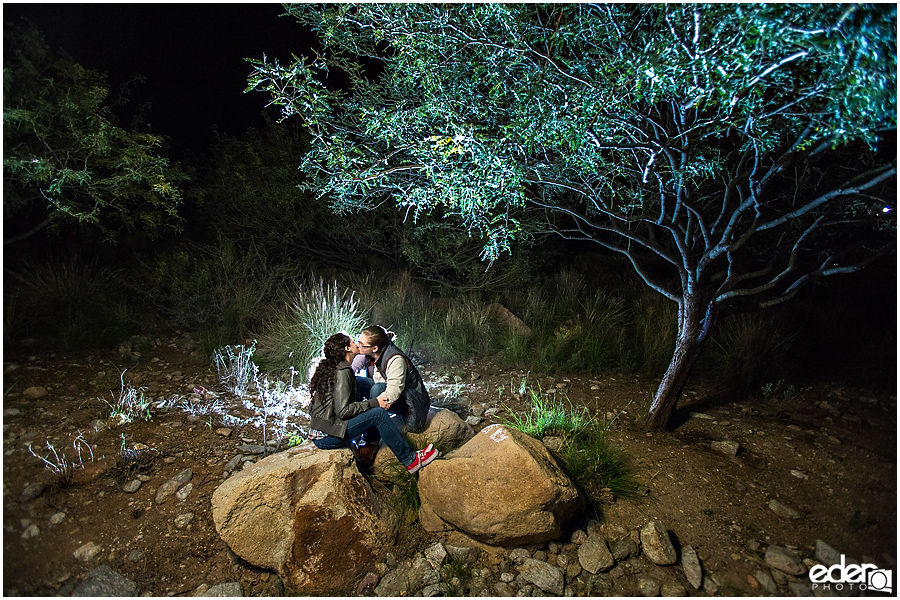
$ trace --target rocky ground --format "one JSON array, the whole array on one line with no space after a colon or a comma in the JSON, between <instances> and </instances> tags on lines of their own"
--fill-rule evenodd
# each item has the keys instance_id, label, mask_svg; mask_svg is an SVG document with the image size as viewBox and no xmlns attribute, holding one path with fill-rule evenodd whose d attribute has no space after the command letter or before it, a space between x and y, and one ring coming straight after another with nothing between
<instances>
[{"instance_id":1,"label":"rocky ground","mask_svg":"<svg viewBox=\"0 0 900 600\"><path fill-rule=\"evenodd\" d=\"M381 577L382 592L403 573L422 572L422 586L400 592L457 595L634 595L652 593L726 596L803 593L809 578L786 575L766 560L774 549L790 549L807 567L815 563L817 539L853 559L896 571L896 398L818 381L773 389L766 399L721 398L700 386L689 389L675 430L666 434L645 434L638 425L655 382L612 373L599 379L539 378L482 364L468 363L447 367L425 366L425 375L436 401L456 408L478 428L510 419L510 411L525 411L528 398L515 394L523 378L615 421L609 435L631 458L631 468L647 494L635 499L615 499L557 543L541 548L497 549L479 546L457 536L418 536L417 543L395 548L371 569ZM235 557L214 531L209 498L230 471L259 458L263 437L258 414L223 392L214 369L186 335L164 339L137 339L112 353L57 355L26 346L4 348L3 595L95 595L98 589L112 589L120 595L289 595L275 574L259 570ZM640 530L658 520L682 554L689 545L696 553L707 583L695 590L681 565L659 567L641 551ZM143 387L156 404L150 420L116 425L105 402L120 392L122 371L130 385ZM91 450L81 452L85 468L65 487L27 447L47 457L46 442L75 459L72 442L80 432ZM592 535L603 536L612 551L620 543L620 556L612 568L596 573L583 569L579 550ZM192 389L202 386L219 394L229 417L186 411ZM478 550L435 570L435 555L468 547ZM623 555L625 540L632 540L636 547ZM549 585L536 574L549 574Z\"/></svg>"}]
</instances>

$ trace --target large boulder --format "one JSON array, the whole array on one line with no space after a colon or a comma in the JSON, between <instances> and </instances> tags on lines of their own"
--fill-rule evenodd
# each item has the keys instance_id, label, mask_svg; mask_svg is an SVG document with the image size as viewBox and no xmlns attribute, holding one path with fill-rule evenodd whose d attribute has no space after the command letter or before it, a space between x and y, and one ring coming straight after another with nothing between
<instances>
[{"instance_id":1,"label":"large boulder","mask_svg":"<svg viewBox=\"0 0 900 600\"><path fill-rule=\"evenodd\" d=\"M474 430L467 424L453 411L432 407L427 418L425 429L419 433L407 433L407 438L414 447L423 448L431 443L443 453L458 448L464 444L475 435ZM403 477L407 476L405 469L390 449L383 442L376 456L373 469L374 476L383 481L390 481L399 476Z\"/></svg>"},{"instance_id":2,"label":"large boulder","mask_svg":"<svg viewBox=\"0 0 900 600\"><path fill-rule=\"evenodd\" d=\"M422 525L430 531L439 531L441 521L477 540L491 545L506 546L537 544L559 539L562 527L579 514L584 507L583 498L573 483L562 471L543 444L518 430L499 425L490 425L456 451L432 463L420 472L418 486L423 515Z\"/></svg>"},{"instance_id":3,"label":"large boulder","mask_svg":"<svg viewBox=\"0 0 900 600\"><path fill-rule=\"evenodd\" d=\"M276 571L286 583L301 592L319 592L330 589L352 589L369 568L385 539L381 502L356 466L350 449L322 451L307 443L268 457L230 477L217 488L212 497L213 520L217 531L234 553L253 565Z\"/></svg>"}]
</instances>

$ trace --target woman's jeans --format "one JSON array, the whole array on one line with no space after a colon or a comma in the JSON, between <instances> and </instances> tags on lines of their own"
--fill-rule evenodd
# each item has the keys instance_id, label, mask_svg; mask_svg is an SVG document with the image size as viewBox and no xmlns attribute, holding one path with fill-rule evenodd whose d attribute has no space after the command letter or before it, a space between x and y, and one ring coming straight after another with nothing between
<instances>
[{"instance_id":1,"label":"woman's jeans","mask_svg":"<svg viewBox=\"0 0 900 600\"><path fill-rule=\"evenodd\" d=\"M340 438L330 435L318 440L314 440L314 444L321 449L335 449L349 447L352 440L376 427L382 439L404 466L409 466L415 460L415 453L403 437L397 427L391 420L390 416L386 410L380 407L376 407L358 415L347 421L346 438Z\"/></svg>"},{"instance_id":2,"label":"woman's jeans","mask_svg":"<svg viewBox=\"0 0 900 600\"><path fill-rule=\"evenodd\" d=\"M383 382L375 383L373 379L368 377L356 376L357 388L361 396L358 400L367 400L378 396L386 390L386 383ZM408 416L408 408L404 400L399 400L387 409L389 413L395 421L401 427L406 424Z\"/></svg>"}]
</instances>

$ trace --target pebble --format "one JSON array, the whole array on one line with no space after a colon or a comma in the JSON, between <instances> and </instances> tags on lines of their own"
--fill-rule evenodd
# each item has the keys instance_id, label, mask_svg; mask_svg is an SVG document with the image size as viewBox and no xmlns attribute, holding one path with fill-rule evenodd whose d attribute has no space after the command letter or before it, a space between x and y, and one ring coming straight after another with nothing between
<instances>
[{"instance_id":1,"label":"pebble","mask_svg":"<svg viewBox=\"0 0 900 600\"><path fill-rule=\"evenodd\" d=\"M176 528L181 529L185 528L191 521L195 515L192 513L186 513L177 516L174 521Z\"/></svg>"},{"instance_id":2,"label":"pebble","mask_svg":"<svg viewBox=\"0 0 900 600\"><path fill-rule=\"evenodd\" d=\"M88 542L74 551L73 555L80 561L87 562L95 558L100 551L100 547L92 542Z\"/></svg>"},{"instance_id":3,"label":"pebble","mask_svg":"<svg viewBox=\"0 0 900 600\"><path fill-rule=\"evenodd\" d=\"M137 491L141 487L142 483L140 479L134 479L123 486L123 491L127 493L133 493Z\"/></svg>"},{"instance_id":4,"label":"pebble","mask_svg":"<svg viewBox=\"0 0 900 600\"><path fill-rule=\"evenodd\" d=\"M790 507L781 503L775 499L771 499L768 504L769 508L778 515L786 518L799 519L800 515L797 511Z\"/></svg>"},{"instance_id":5,"label":"pebble","mask_svg":"<svg viewBox=\"0 0 900 600\"><path fill-rule=\"evenodd\" d=\"M62 522L66 517L66 513L62 512L57 512L50 518L49 522L52 527Z\"/></svg>"},{"instance_id":6,"label":"pebble","mask_svg":"<svg viewBox=\"0 0 900 600\"><path fill-rule=\"evenodd\" d=\"M188 483L181 487L176 494L176 498L181 501L185 501L192 491L194 487L192 483Z\"/></svg>"}]
</instances>

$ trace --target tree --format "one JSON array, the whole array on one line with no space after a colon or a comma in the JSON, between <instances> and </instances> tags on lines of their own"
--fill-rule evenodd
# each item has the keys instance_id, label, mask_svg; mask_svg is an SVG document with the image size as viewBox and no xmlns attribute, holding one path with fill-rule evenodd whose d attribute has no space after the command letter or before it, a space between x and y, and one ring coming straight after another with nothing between
<instances>
[{"instance_id":1,"label":"tree","mask_svg":"<svg viewBox=\"0 0 900 600\"><path fill-rule=\"evenodd\" d=\"M123 230L141 229L151 231L166 228L179 229L181 220L176 211L182 197L178 185L186 176L171 166L162 152L162 137L119 127L108 103L110 90L104 74L82 67L66 55L53 53L36 29L24 29L14 26L5 31L3 131L4 140L4 215L9 235L4 243L22 240L48 227L68 221L96 224L110 237Z\"/></svg>"},{"instance_id":2,"label":"tree","mask_svg":"<svg viewBox=\"0 0 900 600\"><path fill-rule=\"evenodd\" d=\"M896 131L896 8L892 5L635 4L292 6L287 12L319 33L325 52L311 59L297 58L286 67L265 58L255 61L248 88L269 92L286 117L297 114L311 132L313 149L300 164L311 185L340 209L364 208L386 195L415 216L441 208L485 240L484 258L497 257L535 217L564 238L590 241L625 256L646 284L678 305L678 331L673 356L651 404L647 427L660 430L667 426L692 367L721 314L778 305L819 278L860 269L894 248L893 195L884 190L895 183L896 157L893 149L876 153L878 143ZM350 82L343 89L327 89L323 76L340 69Z\"/></svg>"}]
</instances>

